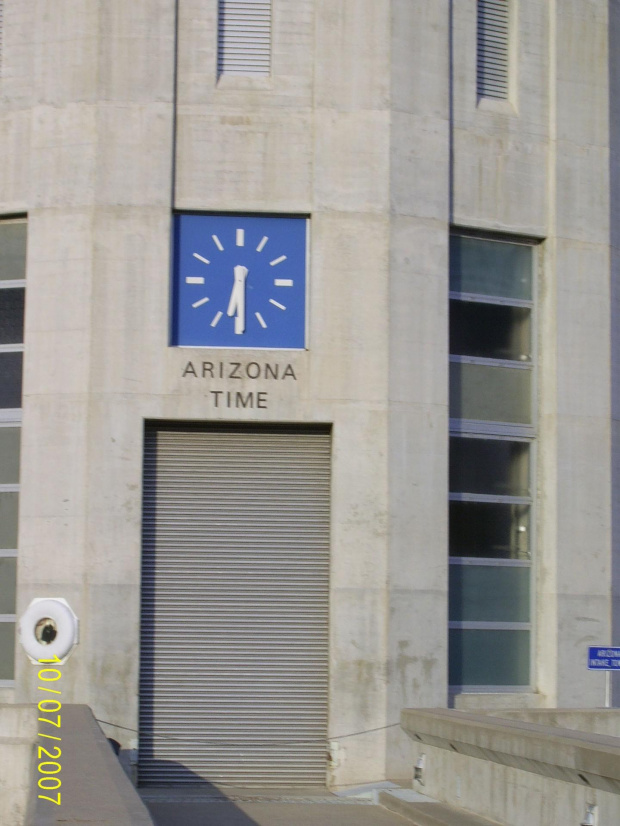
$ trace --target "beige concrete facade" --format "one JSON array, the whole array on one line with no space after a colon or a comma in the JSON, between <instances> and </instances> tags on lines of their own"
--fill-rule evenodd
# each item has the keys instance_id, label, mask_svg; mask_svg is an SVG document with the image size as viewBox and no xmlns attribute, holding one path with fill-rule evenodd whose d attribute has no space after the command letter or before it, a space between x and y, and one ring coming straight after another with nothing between
<instances>
[{"instance_id":1,"label":"beige concrete facade","mask_svg":"<svg viewBox=\"0 0 620 826\"><path fill-rule=\"evenodd\" d=\"M329 736L339 741L328 782L338 787L408 773L410 746L397 727L401 708L447 705L448 243L450 225L527 236L538 244L538 462L534 689L527 702L545 707L602 705L604 677L586 671L586 646L612 643L611 278L609 24L605 0L519 0L514 9L510 101L477 101L475 85L476 0L273 0L272 75L266 78L216 77L217 0L5 0L0 87L0 216L28 215L28 248L17 615L36 597L65 597L80 619L80 643L63 670L65 701L88 704L127 751L137 749L143 430L148 419L329 423L333 425ZM169 347L171 218L173 210L310 215L309 329L307 350L270 356L235 350L217 351L217 361L277 361L293 365L296 381L207 380L182 373L188 361L202 362L204 350ZM0 689L0 698L21 703L35 700L36 672L18 646L14 688ZM208 390L266 391L266 410L214 409Z\"/></svg>"}]
</instances>

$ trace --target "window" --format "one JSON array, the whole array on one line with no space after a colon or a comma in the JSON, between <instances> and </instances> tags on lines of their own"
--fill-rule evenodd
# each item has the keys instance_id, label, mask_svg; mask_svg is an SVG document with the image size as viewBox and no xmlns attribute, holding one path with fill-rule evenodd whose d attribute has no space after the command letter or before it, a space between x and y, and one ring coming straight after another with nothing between
<instances>
[{"instance_id":1,"label":"window","mask_svg":"<svg viewBox=\"0 0 620 826\"><path fill-rule=\"evenodd\" d=\"M23 342L24 322L26 246L26 222L22 220L0 221L0 686L13 679L17 549L20 447Z\"/></svg>"},{"instance_id":2,"label":"window","mask_svg":"<svg viewBox=\"0 0 620 826\"><path fill-rule=\"evenodd\" d=\"M479 98L483 97L499 99L507 99L509 90L509 0L478 0L477 5L477 92Z\"/></svg>"},{"instance_id":3,"label":"window","mask_svg":"<svg viewBox=\"0 0 620 826\"><path fill-rule=\"evenodd\" d=\"M271 0L219 0L218 13L218 75L268 76L270 72L271 30Z\"/></svg>"},{"instance_id":4,"label":"window","mask_svg":"<svg viewBox=\"0 0 620 826\"><path fill-rule=\"evenodd\" d=\"M450 400L449 643L449 683L454 690L522 690L530 686L531 576L535 429L533 398L534 349L533 345L534 313L533 247L529 244L454 234L450 244Z\"/></svg>"}]
</instances>

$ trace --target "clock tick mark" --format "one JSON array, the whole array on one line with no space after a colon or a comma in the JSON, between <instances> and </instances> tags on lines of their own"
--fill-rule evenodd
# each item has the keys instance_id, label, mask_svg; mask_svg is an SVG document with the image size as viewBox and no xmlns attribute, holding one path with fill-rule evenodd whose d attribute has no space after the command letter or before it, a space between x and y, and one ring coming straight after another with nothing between
<instances>
[{"instance_id":1,"label":"clock tick mark","mask_svg":"<svg viewBox=\"0 0 620 826\"><path fill-rule=\"evenodd\" d=\"M294 283L292 279L275 279L274 281L274 285L276 286L283 287L292 287Z\"/></svg>"},{"instance_id":2,"label":"clock tick mark","mask_svg":"<svg viewBox=\"0 0 620 826\"><path fill-rule=\"evenodd\" d=\"M269 299L269 302L282 310L286 310L286 306L285 306L273 299Z\"/></svg>"},{"instance_id":3,"label":"clock tick mark","mask_svg":"<svg viewBox=\"0 0 620 826\"><path fill-rule=\"evenodd\" d=\"M287 255L283 255L271 261L269 265L274 266L278 264L287 259Z\"/></svg>"},{"instance_id":4,"label":"clock tick mark","mask_svg":"<svg viewBox=\"0 0 620 826\"><path fill-rule=\"evenodd\" d=\"M209 301L209 297L205 297L193 303L192 306L194 308L200 307Z\"/></svg>"},{"instance_id":5,"label":"clock tick mark","mask_svg":"<svg viewBox=\"0 0 620 826\"><path fill-rule=\"evenodd\" d=\"M220 310L215 316L212 321L210 326L212 327L216 327L223 314Z\"/></svg>"},{"instance_id":6,"label":"clock tick mark","mask_svg":"<svg viewBox=\"0 0 620 826\"><path fill-rule=\"evenodd\" d=\"M208 264L211 262L210 261L197 253L193 253L193 257L194 257L206 264Z\"/></svg>"},{"instance_id":7,"label":"clock tick mark","mask_svg":"<svg viewBox=\"0 0 620 826\"><path fill-rule=\"evenodd\" d=\"M204 277L186 277L185 281L186 281L187 284L203 284L206 282L205 281Z\"/></svg>"},{"instance_id":8,"label":"clock tick mark","mask_svg":"<svg viewBox=\"0 0 620 826\"><path fill-rule=\"evenodd\" d=\"M256 249L256 251L261 252L265 246L268 240L268 236L263 236Z\"/></svg>"},{"instance_id":9,"label":"clock tick mark","mask_svg":"<svg viewBox=\"0 0 620 826\"><path fill-rule=\"evenodd\" d=\"M237 229L236 232L236 245L240 247L244 247L244 229Z\"/></svg>"},{"instance_id":10,"label":"clock tick mark","mask_svg":"<svg viewBox=\"0 0 620 826\"><path fill-rule=\"evenodd\" d=\"M212 235L212 238L214 242L220 251L224 251L224 247L223 246L217 235Z\"/></svg>"},{"instance_id":11,"label":"clock tick mark","mask_svg":"<svg viewBox=\"0 0 620 826\"><path fill-rule=\"evenodd\" d=\"M262 328L266 329L267 325L262 316L259 312L256 312L255 315L259 322Z\"/></svg>"}]
</instances>

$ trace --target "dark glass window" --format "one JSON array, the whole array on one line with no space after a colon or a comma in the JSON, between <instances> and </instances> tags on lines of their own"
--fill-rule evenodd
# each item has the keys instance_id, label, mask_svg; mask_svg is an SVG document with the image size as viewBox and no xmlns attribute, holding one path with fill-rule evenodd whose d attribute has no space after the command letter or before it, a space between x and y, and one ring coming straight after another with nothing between
<instances>
[{"instance_id":1,"label":"dark glass window","mask_svg":"<svg viewBox=\"0 0 620 826\"><path fill-rule=\"evenodd\" d=\"M455 686L529 686L530 641L530 632L525 630L500 630L450 629L449 634L450 657L449 668L449 684Z\"/></svg>"},{"instance_id":2,"label":"dark glass window","mask_svg":"<svg viewBox=\"0 0 620 826\"><path fill-rule=\"evenodd\" d=\"M4 353L0 353L0 408L20 408L22 396L22 370L23 354L20 352L8 352Z\"/></svg>"},{"instance_id":3,"label":"dark glass window","mask_svg":"<svg viewBox=\"0 0 620 826\"><path fill-rule=\"evenodd\" d=\"M484 565L450 565L449 591L450 621L500 622L530 622L530 567L515 567Z\"/></svg>"},{"instance_id":4,"label":"dark glass window","mask_svg":"<svg viewBox=\"0 0 620 826\"><path fill-rule=\"evenodd\" d=\"M531 371L509 367L457 362L451 362L450 367L450 417L493 422L531 424Z\"/></svg>"},{"instance_id":5,"label":"dark glass window","mask_svg":"<svg viewBox=\"0 0 620 826\"><path fill-rule=\"evenodd\" d=\"M450 354L458 355L529 362L531 358L531 308L499 305L476 302L452 300L450 304Z\"/></svg>"},{"instance_id":6,"label":"dark glass window","mask_svg":"<svg viewBox=\"0 0 620 826\"><path fill-rule=\"evenodd\" d=\"M532 248L526 245L462 236L452 236L450 243L450 291L524 300L532 300Z\"/></svg>"},{"instance_id":7,"label":"dark glass window","mask_svg":"<svg viewBox=\"0 0 620 826\"><path fill-rule=\"evenodd\" d=\"M0 680L12 680L14 676L15 635L15 622L0 622Z\"/></svg>"},{"instance_id":8,"label":"dark glass window","mask_svg":"<svg viewBox=\"0 0 620 826\"><path fill-rule=\"evenodd\" d=\"M13 550L17 548L18 524L18 498L19 494L16 492L10 492L0 491L0 549L9 549Z\"/></svg>"},{"instance_id":9,"label":"dark glass window","mask_svg":"<svg viewBox=\"0 0 620 826\"><path fill-rule=\"evenodd\" d=\"M530 464L529 459L530 445L526 442L511 442L506 439L471 439L454 436L450 440L450 491L462 493L482 493L503 496L528 496L530 492L529 483Z\"/></svg>"},{"instance_id":10,"label":"dark glass window","mask_svg":"<svg viewBox=\"0 0 620 826\"><path fill-rule=\"evenodd\" d=\"M20 280L25 278L26 264L26 240L27 226L25 221L0 223L0 281L7 280Z\"/></svg>"},{"instance_id":11,"label":"dark glass window","mask_svg":"<svg viewBox=\"0 0 620 826\"><path fill-rule=\"evenodd\" d=\"M0 484L17 484L19 480L20 446L20 427L0 427Z\"/></svg>"},{"instance_id":12,"label":"dark glass window","mask_svg":"<svg viewBox=\"0 0 620 826\"><path fill-rule=\"evenodd\" d=\"M450 414L452 429L450 441L449 602L450 632L449 637L450 685L466 687L529 686L531 608L530 592L532 541L531 533L533 497L532 464L534 431L533 400L533 247L524 243L453 235L450 246Z\"/></svg>"},{"instance_id":13,"label":"dark glass window","mask_svg":"<svg viewBox=\"0 0 620 826\"><path fill-rule=\"evenodd\" d=\"M11 282L24 282L26 274L26 250L27 224L25 220L0 220L0 408L3 414L0 429L0 485L5 487L0 492L0 615L4 615L8 621L0 621L0 680L13 680L14 674L15 622L11 619L16 610L16 580L18 528L20 444L20 424L21 420L25 290L23 286Z\"/></svg>"},{"instance_id":14,"label":"dark glass window","mask_svg":"<svg viewBox=\"0 0 620 826\"><path fill-rule=\"evenodd\" d=\"M13 289L0 289L0 345L11 344L23 344L24 316L25 290L21 288Z\"/></svg>"},{"instance_id":15,"label":"dark glass window","mask_svg":"<svg viewBox=\"0 0 620 826\"><path fill-rule=\"evenodd\" d=\"M530 506L501 503L493 503L465 501L450 501L449 533L450 555L456 557L473 557L526 560L530 558Z\"/></svg>"},{"instance_id":16,"label":"dark glass window","mask_svg":"<svg viewBox=\"0 0 620 826\"><path fill-rule=\"evenodd\" d=\"M14 614L16 609L16 565L17 561L15 557L0 557L0 614Z\"/></svg>"}]
</instances>

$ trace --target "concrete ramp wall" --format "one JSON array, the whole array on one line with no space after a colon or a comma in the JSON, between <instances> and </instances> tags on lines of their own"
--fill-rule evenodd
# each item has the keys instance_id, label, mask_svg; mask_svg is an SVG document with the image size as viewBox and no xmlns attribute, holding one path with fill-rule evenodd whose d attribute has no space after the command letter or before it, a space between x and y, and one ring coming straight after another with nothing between
<instances>
[{"instance_id":1,"label":"concrete ramp wall","mask_svg":"<svg viewBox=\"0 0 620 826\"><path fill-rule=\"evenodd\" d=\"M62 705L62 772L59 776L62 780L62 790L61 807L37 797L31 820L26 822L27 826L64 826L68 823L86 823L90 826L153 826L153 822L146 808L122 767L110 744L97 723L90 708L85 705ZM34 765L32 785L35 797L40 790L35 787L39 778Z\"/></svg>"},{"instance_id":2,"label":"concrete ramp wall","mask_svg":"<svg viewBox=\"0 0 620 826\"><path fill-rule=\"evenodd\" d=\"M507 713L502 717L444 709L405 709L400 723L413 742L419 777L414 783L414 789L440 801L508 826L557 826L563 824L578 826L583 822L603 825L620 823L620 738L602 732L620 732L620 712L616 710L529 710Z\"/></svg>"},{"instance_id":3,"label":"concrete ramp wall","mask_svg":"<svg viewBox=\"0 0 620 826\"><path fill-rule=\"evenodd\" d=\"M35 705L0 705L0 826L53 826L71 823L87 823L91 826L153 826L152 819L87 705L62 705L61 728L55 732L61 737L61 741L39 738L38 734L44 727L37 721L40 714ZM37 797L40 793L56 799L58 791L44 791L38 787L38 780L45 776L38 771L37 745L55 750L54 745L62 749L57 761L61 764L61 772L53 775L61 780L61 805Z\"/></svg>"},{"instance_id":4,"label":"concrete ramp wall","mask_svg":"<svg viewBox=\"0 0 620 826\"><path fill-rule=\"evenodd\" d=\"M31 780L34 763L34 745L37 734L37 707L32 705L2 704L0 708L0 825L5 826L23 826L27 819L31 790Z\"/></svg>"}]
</instances>

